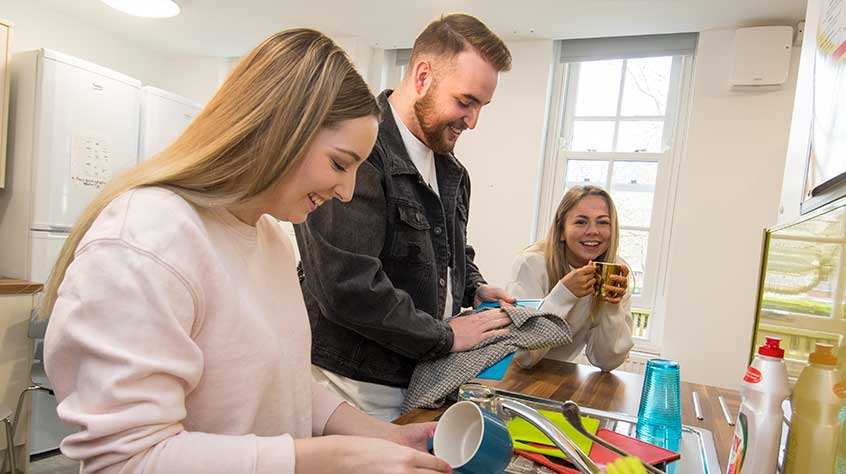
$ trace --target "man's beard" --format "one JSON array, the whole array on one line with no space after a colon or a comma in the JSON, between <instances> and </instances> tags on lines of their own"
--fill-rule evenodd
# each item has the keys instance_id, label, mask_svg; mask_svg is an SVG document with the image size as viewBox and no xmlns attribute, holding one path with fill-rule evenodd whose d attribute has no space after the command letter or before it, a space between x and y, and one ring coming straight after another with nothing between
<instances>
[{"instance_id":1,"label":"man's beard","mask_svg":"<svg viewBox=\"0 0 846 474\"><path fill-rule=\"evenodd\" d=\"M446 130L451 124L445 123L438 123L431 119L436 116L436 107L434 97L435 89L433 85L422 99L415 101L413 108L416 118L424 136L427 145L433 152L443 154L452 152L456 142L449 143L445 140ZM463 124L462 124L454 128L463 129Z\"/></svg>"}]
</instances>

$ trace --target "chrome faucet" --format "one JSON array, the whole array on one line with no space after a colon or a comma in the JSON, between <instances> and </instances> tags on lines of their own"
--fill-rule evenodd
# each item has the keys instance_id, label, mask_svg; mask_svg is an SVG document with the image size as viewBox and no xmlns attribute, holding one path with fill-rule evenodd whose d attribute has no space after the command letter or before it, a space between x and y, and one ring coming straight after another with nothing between
<instances>
[{"instance_id":1,"label":"chrome faucet","mask_svg":"<svg viewBox=\"0 0 846 474\"><path fill-rule=\"evenodd\" d=\"M564 433L552 422L536 410L524 404L514 400L501 397L495 397L491 405L496 415L507 422L516 416L523 419L534 426L550 439L559 449L567 455L569 461L577 467L582 474L602 474L600 468Z\"/></svg>"}]
</instances>

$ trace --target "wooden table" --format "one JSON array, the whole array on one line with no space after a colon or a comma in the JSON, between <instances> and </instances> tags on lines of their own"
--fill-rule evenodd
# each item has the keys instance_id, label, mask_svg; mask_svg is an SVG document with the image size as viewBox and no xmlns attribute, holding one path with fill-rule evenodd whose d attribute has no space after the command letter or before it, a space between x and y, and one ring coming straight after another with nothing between
<instances>
[{"instance_id":1,"label":"wooden table","mask_svg":"<svg viewBox=\"0 0 846 474\"><path fill-rule=\"evenodd\" d=\"M637 415L643 379L642 375L623 372L604 373L594 367L545 359L529 371L512 364L501 381L479 380L487 385L503 389L556 400L572 400L580 405L601 410ZM726 423L718 398L719 394L724 397L733 417L737 416L740 403L740 397L738 391L684 382L681 386L682 410L682 424L708 429L713 435L722 470L724 472L734 428ZM396 420L397 425L435 420L445 408L434 410L417 409ZM692 391L698 392L703 420L696 420L692 398Z\"/></svg>"}]
</instances>

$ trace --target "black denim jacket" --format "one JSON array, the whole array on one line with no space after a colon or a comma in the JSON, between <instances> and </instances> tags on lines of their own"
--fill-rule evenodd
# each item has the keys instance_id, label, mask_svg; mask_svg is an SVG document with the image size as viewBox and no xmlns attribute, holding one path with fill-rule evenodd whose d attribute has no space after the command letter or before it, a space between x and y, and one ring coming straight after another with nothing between
<instances>
[{"instance_id":1,"label":"black denim jacket","mask_svg":"<svg viewBox=\"0 0 846 474\"><path fill-rule=\"evenodd\" d=\"M357 380L399 387L407 387L417 361L442 356L448 353L453 343L453 331L442 319L446 297L447 266L453 269L453 315L463 306L471 306L476 289L485 282L473 261L475 252L466 242L470 185L468 172L451 154L434 154L440 198L426 184L409 157L387 100L390 90L377 97L383 113L377 139L372 153L358 171L354 196L348 204L333 199L311 213L306 222L295 227L303 271L301 282L312 330L312 363L334 372Z\"/></svg>"}]
</instances>

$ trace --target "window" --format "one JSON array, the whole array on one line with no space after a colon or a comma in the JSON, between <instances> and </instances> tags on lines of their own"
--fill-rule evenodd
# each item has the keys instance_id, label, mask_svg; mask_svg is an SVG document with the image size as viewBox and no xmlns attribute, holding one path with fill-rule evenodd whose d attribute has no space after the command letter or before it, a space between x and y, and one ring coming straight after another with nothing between
<instances>
[{"instance_id":1,"label":"window","mask_svg":"<svg viewBox=\"0 0 846 474\"><path fill-rule=\"evenodd\" d=\"M663 326L661 316L656 313L662 270L666 263L675 179L682 143L693 56L697 36L693 34L669 35L560 41L556 45L558 61L555 67L538 212L536 235L545 235L561 198L569 187L585 184L600 186L610 192L616 204L620 226L620 247L618 253L631 267L635 281L632 299L634 325L633 330L638 349L657 352Z\"/></svg>"},{"instance_id":2,"label":"window","mask_svg":"<svg viewBox=\"0 0 846 474\"><path fill-rule=\"evenodd\" d=\"M764 247L764 263L760 288L757 326L755 334L755 347L764 343L766 336L776 336L782 339L781 345L785 350L785 360L791 381L796 379L807 364L808 357L817 342L832 344L840 357L846 345L846 247L846 204L811 214L801 221L768 230Z\"/></svg>"}]
</instances>

